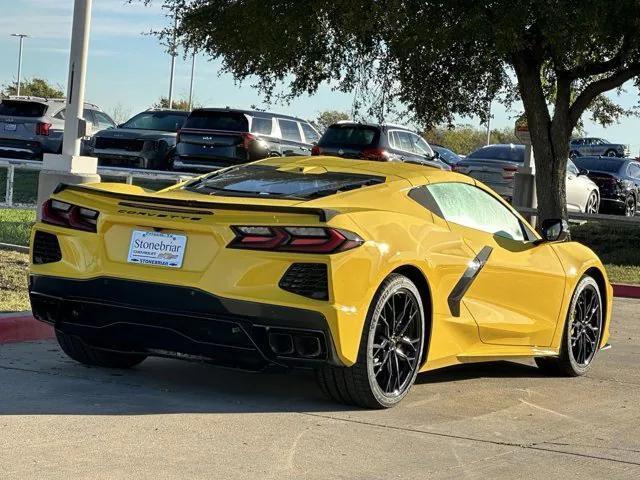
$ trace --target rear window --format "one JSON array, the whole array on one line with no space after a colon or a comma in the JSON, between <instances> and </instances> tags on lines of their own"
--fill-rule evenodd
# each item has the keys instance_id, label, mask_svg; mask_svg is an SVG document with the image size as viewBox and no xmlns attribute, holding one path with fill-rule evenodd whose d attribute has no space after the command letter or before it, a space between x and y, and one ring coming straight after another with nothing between
<instances>
[{"instance_id":1,"label":"rear window","mask_svg":"<svg viewBox=\"0 0 640 480\"><path fill-rule=\"evenodd\" d=\"M478 159L485 159L500 160L524 163L524 152L525 154L524 146L487 146L479 149L470 154L467 158Z\"/></svg>"},{"instance_id":2,"label":"rear window","mask_svg":"<svg viewBox=\"0 0 640 480\"><path fill-rule=\"evenodd\" d=\"M0 102L0 115L9 116L34 117L40 117L44 115L48 105L36 102L20 101L4 100Z\"/></svg>"},{"instance_id":3,"label":"rear window","mask_svg":"<svg viewBox=\"0 0 640 480\"><path fill-rule=\"evenodd\" d=\"M574 164L579 168L594 171L598 171L612 173L618 173L626 160L622 159L593 157L578 157L573 159Z\"/></svg>"},{"instance_id":4,"label":"rear window","mask_svg":"<svg viewBox=\"0 0 640 480\"><path fill-rule=\"evenodd\" d=\"M212 130L220 130L238 132L248 132L248 121L245 115L239 112L211 111L193 111L186 121L183 127L188 128Z\"/></svg>"},{"instance_id":5,"label":"rear window","mask_svg":"<svg viewBox=\"0 0 640 480\"><path fill-rule=\"evenodd\" d=\"M318 198L375 184L384 183L385 177L371 175L336 172L311 173L305 174L297 171L279 170L278 167L262 165L248 164L225 170L194 181L186 185L185 189L209 195L276 198L307 199Z\"/></svg>"},{"instance_id":6,"label":"rear window","mask_svg":"<svg viewBox=\"0 0 640 480\"><path fill-rule=\"evenodd\" d=\"M319 141L319 146L334 147L342 146L347 147L367 147L378 143L379 135L379 130L373 127L361 125L342 125L338 124L329 127Z\"/></svg>"}]
</instances>

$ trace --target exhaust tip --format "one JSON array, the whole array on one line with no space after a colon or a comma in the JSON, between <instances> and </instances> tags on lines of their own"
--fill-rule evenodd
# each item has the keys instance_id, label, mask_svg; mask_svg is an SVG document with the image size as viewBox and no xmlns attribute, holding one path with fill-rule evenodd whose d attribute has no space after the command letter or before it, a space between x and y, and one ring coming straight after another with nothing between
<instances>
[{"instance_id":1,"label":"exhaust tip","mask_svg":"<svg viewBox=\"0 0 640 480\"><path fill-rule=\"evenodd\" d=\"M321 344L318 337L305 335L306 336L295 336L294 341L296 353L302 357L307 358L316 358L320 356L322 352Z\"/></svg>"},{"instance_id":2,"label":"exhaust tip","mask_svg":"<svg viewBox=\"0 0 640 480\"><path fill-rule=\"evenodd\" d=\"M289 355L295 352L294 345L292 335L284 333L279 333L271 332L268 336L269 345L271 349L275 354L280 355Z\"/></svg>"}]
</instances>

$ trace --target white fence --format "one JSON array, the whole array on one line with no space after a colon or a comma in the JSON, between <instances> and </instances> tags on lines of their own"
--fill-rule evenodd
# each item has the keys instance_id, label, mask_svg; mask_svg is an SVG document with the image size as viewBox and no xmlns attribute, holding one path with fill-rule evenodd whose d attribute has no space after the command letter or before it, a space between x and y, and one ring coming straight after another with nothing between
<instances>
[{"instance_id":1,"label":"white fence","mask_svg":"<svg viewBox=\"0 0 640 480\"><path fill-rule=\"evenodd\" d=\"M114 167L98 167L98 173L105 176L112 177L124 178L127 184L132 184L134 179L158 181L170 181L178 183L197 176L193 174L163 171L142 170ZM16 184L16 171L20 170L27 171L41 171L43 163L40 161L0 158L0 170L6 169L7 173L6 178L6 184L4 202L0 202L0 207L7 208L30 206L34 206L36 203L18 203L14 202L14 191Z\"/></svg>"}]
</instances>

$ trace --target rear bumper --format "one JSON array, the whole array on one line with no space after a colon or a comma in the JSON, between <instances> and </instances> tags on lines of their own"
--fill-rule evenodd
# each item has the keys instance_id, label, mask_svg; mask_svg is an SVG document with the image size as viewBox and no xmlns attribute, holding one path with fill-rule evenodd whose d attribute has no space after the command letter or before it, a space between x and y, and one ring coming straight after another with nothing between
<instances>
[{"instance_id":1,"label":"rear bumper","mask_svg":"<svg viewBox=\"0 0 640 480\"><path fill-rule=\"evenodd\" d=\"M23 159L40 159L45 150L40 142L33 141L9 139L0 138L0 157Z\"/></svg>"},{"instance_id":2,"label":"rear bumper","mask_svg":"<svg viewBox=\"0 0 640 480\"><path fill-rule=\"evenodd\" d=\"M223 298L197 289L163 284L102 277L86 280L78 280L40 275L30 275L29 292L34 317L68 334L76 335L95 347L112 350L144 353L150 355L202 359L225 367L260 370L270 366L311 367L326 363L339 365L326 318L316 311ZM287 342L291 338L290 350Z\"/></svg>"}]
</instances>

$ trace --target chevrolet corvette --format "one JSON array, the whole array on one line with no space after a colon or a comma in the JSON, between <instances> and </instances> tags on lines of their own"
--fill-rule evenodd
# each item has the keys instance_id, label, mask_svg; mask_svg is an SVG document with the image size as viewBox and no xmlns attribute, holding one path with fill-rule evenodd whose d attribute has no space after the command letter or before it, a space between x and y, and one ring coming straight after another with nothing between
<instances>
[{"instance_id":1,"label":"chevrolet corvette","mask_svg":"<svg viewBox=\"0 0 640 480\"><path fill-rule=\"evenodd\" d=\"M210 362L220 366L258 371L268 368L313 368L321 389L333 400L368 408L388 408L398 403L409 391L418 373L467 362L530 358L551 375L579 376L587 372L598 352L608 346L613 291L598 257L583 245L569 241L567 224L561 220L545 221L538 234L510 205L476 179L418 164L343 159L317 156L267 159L220 170L157 192L126 184L60 185L42 208L41 218L32 229L29 291L34 317L54 326L60 347L72 360L113 369L134 367L150 355Z\"/></svg>"}]
</instances>

